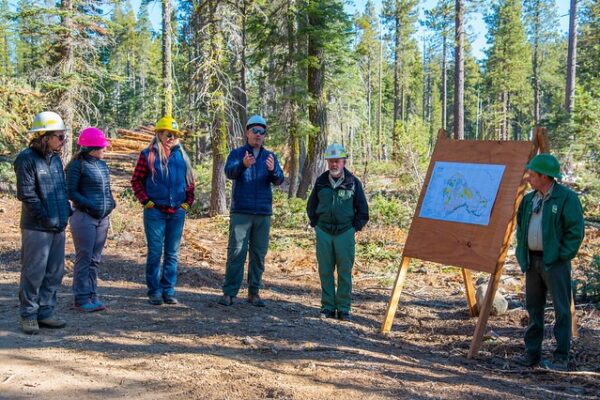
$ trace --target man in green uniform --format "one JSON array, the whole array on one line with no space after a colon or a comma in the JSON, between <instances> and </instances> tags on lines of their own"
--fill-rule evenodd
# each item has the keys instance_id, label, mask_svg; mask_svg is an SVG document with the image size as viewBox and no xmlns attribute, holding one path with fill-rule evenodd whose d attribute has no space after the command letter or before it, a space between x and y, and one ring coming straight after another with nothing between
<instances>
[{"instance_id":1,"label":"man in green uniform","mask_svg":"<svg viewBox=\"0 0 600 400\"><path fill-rule=\"evenodd\" d=\"M315 228L316 234L316 251L322 290L321 308L320 317L325 318L337 318L341 320L350 320L352 280L352 269L355 257L355 232L360 231L368 221L369 217L368 206L361 182L345 168L347 153L341 145L335 143L327 147L324 158L327 160L328 170L318 177L307 204L307 212L311 226ZM334 273L336 267L338 279L336 292Z\"/></svg>"},{"instance_id":2,"label":"man in green uniform","mask_svg":"<svg viewBox=\"0 0 600 400\"><path fill-rule=\"evenodd\" d=\"M584 223L582 207L577 195L571 190L557 182L555 178L561 178L559 161L551 154L539 154L527 165L530 185L534 190L525 196L519 207L517 217L517 243L516 256L522 270L526 275L526 307L529 317L529 322L524 336L525 346L525 353L514 361L525 366L532 366L540 362L541 358L544 329L544 313L547 292L550 292L555 312L554 334L556 342L553 361L543 360L540 365L546 368L557 370L567 370L571 336L571 315L570 311L571 291L571 261L576 255L584 237Z\"/></svg>"}]
</instances>

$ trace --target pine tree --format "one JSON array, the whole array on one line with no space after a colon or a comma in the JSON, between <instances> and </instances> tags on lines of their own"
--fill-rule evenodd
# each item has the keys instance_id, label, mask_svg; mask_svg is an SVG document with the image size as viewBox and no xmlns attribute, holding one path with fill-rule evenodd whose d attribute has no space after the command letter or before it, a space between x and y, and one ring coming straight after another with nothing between
<instances>
[{"instance_id":1,"label":"pine tree","mask_svg":"<svg viewBox=\"0 0 600 400\"><path fill-rule=\"evenodd\" d=\"M383 4L383 15L385 23L391 28L394 41L394 117L394 121L392 137L392 157L397 154L401 123L405 121L407 117L407 99L410 95L410 90L409 82L411 74L409 65L417 53L416 44L412 38L415 31L415 24L417 17L418 0L386 0Z\"/></svg>"},{"instance_id":2,"label":"pine tree","mask_svg":"<svg viewBox=\"0 0 600 400\"><path fill-rule=\"evenodd\" d=\"M528 78L530 74L530 66L529 59L530 49L525 37L524 27L521 21L521 3L517 0L504 0L493 8L493 14L485 18L488 25L488 42L490 46L487 52L488 58L486 62L487 78L490 89L490 94L493 98L492 103L496 103L498 138L502 140L508 140L511 128L516 138L520 132L517 114L526 118L530 118L529 103L530 87L528 83Z\"/></svg>"},{"instance_id":3,"label":"pine tree","mask_svg":"<svg viewBox=\"0 0 600 400\"><path fill-rule=\"evenodd\" d=\"M323 153L327 144L328 132L326 78L326 74L335 68L336 61L341 53L348 49L348 41L349 21L347 16L344 12L342 2L338 0L317 0L303 3L300 11L307 17L306 35L308 39L307 51L308 55L307 87L310 98L308 113L311 129L308 140L306 156L302 170L302 175L298 188L297 197L306 198L309 186L314 182L317 172L321 169Z\"/></svg>"},{"instance_id":4,"label":"pine tree","mask_svg":"<svg viewBox=\"0 0 600 400\"><path fill-rule=\"evenodd\" d=\"M534 124L540 124L543 99L542 95L545 84L542 80L542 70L545 66L546 62L545 57L548 51L548 47L557 40L557 34L556 29L558 23L555 4L555 0L524 0L524 10L526 27L528 38L532 48L532 61L533 109Z\"/></svg>"}]
</instances>

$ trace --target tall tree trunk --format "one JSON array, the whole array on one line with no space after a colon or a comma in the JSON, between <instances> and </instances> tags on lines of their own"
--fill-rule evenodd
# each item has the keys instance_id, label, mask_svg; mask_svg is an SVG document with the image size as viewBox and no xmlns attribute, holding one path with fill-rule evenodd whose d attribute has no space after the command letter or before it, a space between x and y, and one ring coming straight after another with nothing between
<instances>
[{"instance_id":1,"label":"tall tree trunk","mask_svg":"<svg viewBox=\"0 0 600 400\"><path fill-rule=\"evenodd\" d=\"M291 198L296 195L298 187L299 161L300 155L300 136L298 120L298 105L295 96L295 87L292 79L287 86L287 99L288 131L288 142L290 154L289 165L289 176L288 197ZM297 71L298 67L294 61L294 58L297 52L296 46L297 34L297 29L296 25L298 22L294 12L295 1L293 0L288 3L287 18L287 39L288 43L287 66L287 71Z\"/></svg>"},{"instance_id":2,"label":"tall tree trunk","mask_svg":"<svg viewBox=\"0 0 600 400\"><path fill-rule=\"evenodd\" d=\"M67 128L73 133L75 129L74 125L75 121L75 98L76 84L73 80L73 75L75 71L74 58L74 35L75 25L73 19L73 13L74 9L72 0L62 0L61 4L62 18L62 26L65 28L62 39L61 56L61 66L60 71L62 83L65 87L59 96L57 108L61 115ZM71 159L73 144L73 134L67 134L62 153L63 161L67 162Z\"/></svg>"},{"instance_id":3,"label":"tall tree trunk","mask_svg":"<svg viewBox=\"0 0 600 400\"><path fill-rule=\"evenodd\" d=\"M382 123L382 74L383 52L383 40L380 27L379 37L380 43L379 55L378 66L378 97L377 120L377 156L379 161L381 161L383 156Z\"/></svg>"},{"instance_id":4,"label":"tall tree trunk","mask_svg":"<svg viewBox=\"0 0 600 400\"><path fill-rule=\"evenodd\" d=\"M163 86L164 94L162 112L164 116L172 116L173 106L172 72L171 40L171 0L162 0L162 10L163 12L162 19L163 37L162 35L163 76Z\"/></svg>"},{"instance_id":5,"label":"tall tree trunk","mask_svg":"<svg viewBox=\"0 0 600 400\"><path fill-rule=\"evenodd\" d=\"M212 174L212 184L209 211L210 216L226 213L225 181L224 168L227 155L227 123L225 109L225 98L217 74L212 74L210 87L212 96L209 115L211 119L211 145L213 157ZM218 0L211 0L209 3L209 10L211 55L213 58L213 64L217 66L216 68L222 68L223 64L223 51L224 41L222 35L218 28L215 16L217 14Z\"/></svg>"},{"instance_id":6,"label":"tall tree trunk","mask_svg":"<svg viewBox=\"0 0 600 400\"><path fill-rule=\"evenodd\" d=\"M454 139L464 139L464 26L463 22L464 6L463 0L455 0L455 70L454 105Z\"/></svg>"},{"instance_id":7,"label":"tall tree trunk","mask_svg":"<svg viewBox=\"0 0 600 400\"><path fill-rule=\"evenodd\" d=\"M539 49L539 38L537 33L534 38L533 53L533 63L532 67L533 71L534 95L534 124L537 125L539 124L541 116L540 115L540 74Z\"/></svg>"},{"instance_id":8,"label":"tall tree trunk","mask_svg":"<svg viewBox=\"0 0 600 400\"><path fill-rule=\"evenodd\" d=\"M235 88L235 97L237 101L238 116L241 126L244 127L247 120L247 89L246 85L247 65L246 53L247 47L247 28L246 30L247 22L247 0L241 0L241 11L242 15L241 26L241 48L239 54L239 87ZM238 139L239 144L243 143L245 139L244 129L242 128L241 135Z\"/></svg>"},{"instance_id":9,"label":"tall tree trunk","mask_svg":"<svg viewBox=\"0 0 600 400\"><path fill-rule=\"evenodd\" d=\"M395 161L398 156L398 126L401 119L401 95L400 91L401 69L401 57L400 53L401 49L401 28L400 23L399 10L395 9L395 35L394 58L394 98L393 121L392 146L392 157Z\"/></svg>"},{"instance_id":10,"label":"tall tree trunk","mask_svg":"<svg viewBox=\"0 0 600 400\"><path fill-rule=\"evenodd\" d=\"M447 68L447 39L444 34L442 41L442 103L442 109L441 122L443 130L447 130Z\"/></svg>"},{"instance_id":11,"label":"tall tree trunk","mask_svg":"<svg viewBox=\"0 0 600 400\"><path fill-rule=\"evenodd\" d=\"M576 74L576 58L577 36L577 4L578 0L571 0L570 5L569 33L568 42L567 74L565 94L565 110L570 116L574 103L574 97Z\"/></svg>"},{"instance_id":12,"label":"tall tree trunk","mask_svg":"<svg viewBox=\"0 0 600 400\"><path fill-rule=\"evenodd\" d=\"M309 64L308 71L308 91L313 101L312 101L308 108L310 122L316 134L310 136L308 140L308 148L303 170L302 178L299 185L297 196L304 199L307 197L308 189L316 177L318 168L322 165L322 156L324 152L327 141L327 119L326 108L327 104L324 91L325 72L324 44L315 31L309 33L308 50L308 57L316 61ZM323 25L322 17L312 12L309 16L309 25L314 28Z\"/></svg>"}]
</instances>

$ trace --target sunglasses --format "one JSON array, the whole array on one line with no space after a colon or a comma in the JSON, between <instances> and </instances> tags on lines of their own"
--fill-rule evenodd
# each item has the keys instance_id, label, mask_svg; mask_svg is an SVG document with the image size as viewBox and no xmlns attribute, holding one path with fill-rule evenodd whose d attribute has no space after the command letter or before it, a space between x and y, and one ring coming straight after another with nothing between
<instances>
[{"instance_id":1,"label":"sunglasses","mask_svg":"<svg viewBox=\"0 0 600 400\"><path fill-rule=\"evenodd\" d=\"M170 132L163 132L162 135L169 139L176 139L178 137L177 134Z\"/></svg>"},{"instance_id":2,"label":"sunglasses","mask_svg":"<svg viewBox=\"0 0 600 400\"><path fill-rule=\"evenodd\" d=\"M251 129L252 133L262 135L266 135L266 130L261 128L252 127Z\"/></svg>"},{"instance_id":3,"label":"sunglasses","mask_svg":"<svg viewBox=\"0 0 600 400\"><path fill-rule=\"evenodd\" d=\"M63 141L65 140L65 136L64 134L60 134L58 135L54 134L50 136L55 137L56 137L60 140L58 141Z\"/></svg>"}]
</instances>

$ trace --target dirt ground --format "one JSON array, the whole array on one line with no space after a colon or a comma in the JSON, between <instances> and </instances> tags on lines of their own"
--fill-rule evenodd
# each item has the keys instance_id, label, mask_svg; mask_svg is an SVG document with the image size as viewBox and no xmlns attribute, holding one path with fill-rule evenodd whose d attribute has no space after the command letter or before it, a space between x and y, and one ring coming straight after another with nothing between
<instances>
[{"instance_id":1,"label":"dirt ground","mask_svg":"<svg viewBox=\"0 0 600 400\"><path fill-rule=\"evenodd\" d=\"M268 307L260 309L245 303L245 287L232 308L217 305L224 269L227 219L189 218L180 255L177 296L181 304L174 306L152 306L146 302L144 274L145 254L141 209L124 199L112 217L112 225L101 268L99 290L108 310L84 315L72 309L71 287L74 252L70 234L67 238L66 272L56 313L68 321L66 329L44 330L32 337L19 332L18 289L20 262L19 202L10 194L1 194L0 201L0 399L8 399L326 399L443 399L600 398L600 315L590 304L577 306L580 330L573 346L575 372L559 373L518 367L510 360L522 351L522 334L527 315L522 307L522 277L511 259L507 264L502 286L509 298L509 312L490 319L484 343L476 360L465 358L477 320L469 317L459 271L428 264L415 264L410 270L391 334L381 335L379 329L386 307L394 272L381 267L357 264L354 280L353 321L319 320L320 289L312 248L280 245L269 251L263 296ZM312 237L310 230L290 232L274 229L271 236L301 235L307 239ZM127 187L126 173L114 177L116 194ZM548 324L544 349L549 356L552 348L551 328ZM359 235L379 235L373 228ZM548 309L548 322L554 314Z\"/></svg>"}]
</instances>

